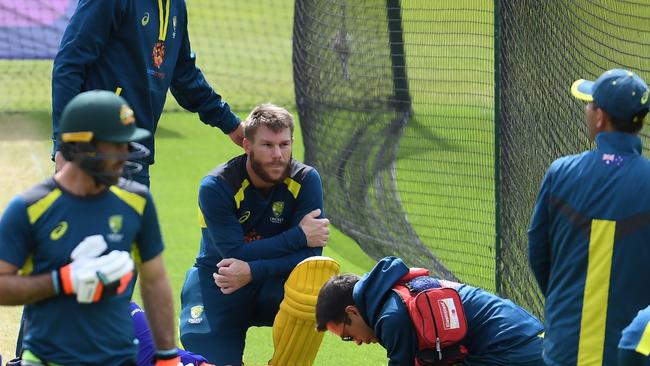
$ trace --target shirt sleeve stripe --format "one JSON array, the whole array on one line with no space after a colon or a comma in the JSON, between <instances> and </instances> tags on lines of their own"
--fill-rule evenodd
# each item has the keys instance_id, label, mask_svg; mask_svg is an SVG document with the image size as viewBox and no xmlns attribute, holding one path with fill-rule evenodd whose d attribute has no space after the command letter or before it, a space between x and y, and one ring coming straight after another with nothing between
<instances>
[{"instance_id":1,"label":"shirt sleeve stripe","mask_svg":"<svg viewBox=\"0 0 650 366\"><path fill-rule=\"evenodd\" d=\"M134 209L139 215L143 215L144 210L146 203L146 199L139 195L125 190L114 185L109 188L115 195Z\"/></svg>"},{"instance_id":2,"label":"shirt sleeve stripe","mask_svg":"<svg viewBox=\"0 0 650 366\"><path fill-rule=\"evenodd\" d=\"M301 184L294 180L288 177L284 180L284 182L287 186L287 188L292 195L296 200L299 193L301 188Z\"/></svg>"},{"instance_id":3,"label":"shirt sleeve stripe","mask_svg":"<svg viewBox=\"0 0 650 366\"><path fill-rule=\"evenodd\" d=\"M241 204L241 200L242 202L244 198L244 192L247 187L248 187L249 183L248 179L244 179L242 182L240 189L238 190L234 197L236 205L236 208L239 209Z\"/></svg>"},{"instance_id":4,"label":"shirt sleeve stripe","mask_svg":"<svg viewBox=\"0 0 650 366\"><path fill-rule=\"evenodd\" d=\"M201 228L207 228L207 225L204 216L199 206L198 211L198 219L200 227Z\"/></svg>"},{"instance_id":5,"label":"shirt sleeve stripe","mask_svg":"<svg viewBox=\"0 0 650 366\"><path fill-rule=\"evenodd\" d=\"M60 189L56 188L44 197L28 207L27 210L28 215L30 224L34 224L51 205L60 197L62 193Z\"/></svg>"}]
</instances>

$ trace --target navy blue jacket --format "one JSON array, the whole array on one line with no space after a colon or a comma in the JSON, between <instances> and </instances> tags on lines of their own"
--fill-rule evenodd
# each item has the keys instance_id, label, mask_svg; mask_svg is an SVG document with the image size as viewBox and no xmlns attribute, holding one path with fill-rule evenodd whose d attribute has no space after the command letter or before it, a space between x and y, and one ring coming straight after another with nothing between
<instances>
[{"instance_id":1,"label":"navy blue jacket","mask_svg":"<svg viewBox=\"0 0 650 366\"><path fill-rule=\"evenodd\" d=\"M470 354L465 361L465 365L509 365L524 364L541 359L542 345L538 334L544 331L539 320L509 300L503 299L481 289L462 284L457 289L460 295L468 326L467 334L461 343L468 348ZM401 259L393 257L385 257L354 286L353 300L365 321L374 331L380 343L387 351L390 365L414 365L417 348L417 335L407 310L399 296L392 289L393 285L410 270Z\"/></svg>"},{"instance_id":2,"label":"navy blue jacket","mask_svg":"<svg viewBox=\"0 0 650 366\"><path fill-rule=\"evenodd\" d=\"M199 190L200 223L202 230L201 249L196 261L198 266L213 269L220 260L226 258L236 258L249 263L253 282L262 281L269 277L285 278L300 261L308 257L322 255L322 248L307 248L307 239L299 224L304 216L315 209L320 209L323 213L323 199L322 186L319 174L315 169L292 159L289 176L283 182L273 187L270 193L264 194L251 184L246 169L247 154L243 154L218 167L202 180Z\"/></svg>"},{"instance_id":3,"label":"navy blue jacket","mask_svg":"<svg viewBox=\"0 0 650 366\"><path fill-rule=\"evenodd\" d=\"M151 131L151 136L142 142L151 150L148 163L154 163L154 133L165 103L168 89L182 107L193 112L198 112L201 120L208 125L218 127L225 133L229 133L237 127L239 120L230 108L210 86L196 65L196 58L191 50L187 27L188 20L185 0L170 0L169 13L162 0L165 11L161 20L157 0L81 0L64 34L54 62L52 78L53 149L57 151L57 140L61 113L69 101L80 92L97 89L115 91L125 98L134 111L138 126ZM153 57L154 45L160 38L164 38L165 51L162 63L156 64ZM168 24L165 32L164 23Z\"/></svg>"},{"instance_id":4,"label":"navy blue jacket","mask_svg":"<svg viewBox=\"0 0 650 366\"><path fill-rule=\"evenodd\" d=\"M544 356L547 365L617 365L617 347L622 331L640 309L650 304L650 294L646 274L650 263L650 162L641 155L641 139L636 135L617 132L602 132L596 136L596 149L579 154L560 158L551 164L542 182L529 229L529 262L540 288L546 298Z\"/></svg>"}]
</instances>

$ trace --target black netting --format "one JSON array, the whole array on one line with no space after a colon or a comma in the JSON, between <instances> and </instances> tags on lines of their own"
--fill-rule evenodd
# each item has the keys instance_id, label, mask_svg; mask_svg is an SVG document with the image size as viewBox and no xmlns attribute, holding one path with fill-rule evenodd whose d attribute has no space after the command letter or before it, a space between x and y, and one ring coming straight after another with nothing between
<instances>
[{"instance_id":1,"label":"black netting","mask_svg":"<svg viewBox=\"0 0 650 366\"><path fill-rule=\"evenodd\" d=\"M540 182L550 162L563 155L578 153L593 146L589 142L584 121L583 103L572 98L569 89L574 80L581 78L594 79L605 70L616 67L627 68L636 72L646 79L650 76L650 60L646 57L650 49L650 3L643 1L569 1L561 0L539 1L513 1L501 0L499 15L500 24L499 85L501 184L500 188L501 204L500 209L502 246L501 293L541 315L542 311L542 297L528 268L527 255L527 228Z\"/></svg>"},{"instance_id":2,"label":"black netting","mask_svg":"<svg viewBox=\"0 0 650 366\"><path fill-rule=\"evenodd\" d=\"M334 224L358 241L364 250L376 258L388 255L401 255L409 264L425 266L446 277L458 278L493 290L495 269L494 228L493 37L493 10L481 1L300 0L296 2L294 36L294 75L297 103L303 128L307 162L316 166L323 176L326 208Z\"/></svg>"}]
</instances>

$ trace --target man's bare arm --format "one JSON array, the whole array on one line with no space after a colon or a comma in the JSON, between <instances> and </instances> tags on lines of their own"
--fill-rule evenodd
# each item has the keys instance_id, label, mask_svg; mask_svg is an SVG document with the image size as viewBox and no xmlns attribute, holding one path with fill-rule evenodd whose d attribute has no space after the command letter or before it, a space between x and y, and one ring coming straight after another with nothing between
<instances>
[{"instance_id":1,"label":"man's bare arm","mask_svg":"<svg viewBox=\"0 0 650 366\"><path fill-rule=\"evenodd\" d=\"M140 283L141 295L150 327L152 332L155 345L158 350L168 350L176 347L174 329L175 329L173 300L171 288L166 273L163 262L162 255L158 255L152 259L140 265Z\"/></svg>"},{"instance_id":2,"label":"man's bare arm","mask_svg":"<svg viewBox=\"0 0 650 366\"><path fill-rule=\"evenodd\" d=\"M22 276L18 275L18 268L10 263L0 259L0 305L20 305L33 303L56 295L51 274L49 273L33 276Z\"/></svg>"}]
</instances>

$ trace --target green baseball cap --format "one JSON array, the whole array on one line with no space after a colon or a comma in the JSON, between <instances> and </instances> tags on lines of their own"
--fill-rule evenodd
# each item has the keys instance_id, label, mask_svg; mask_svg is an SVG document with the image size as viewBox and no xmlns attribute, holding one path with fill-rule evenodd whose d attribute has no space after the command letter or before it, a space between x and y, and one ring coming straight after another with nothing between
<instances>
[{"instance_id":1,"label":"green baseball cap","mask_svg":"<svg viewBox=\"0 0 650 366\"><path fill-rule=\"evenodd\" d=\"M60 122L60 142L87 142L96 141L122 143L126 143L140 140L150 136L150 131L136 127L134 112L123 98L110 91L100 90L94 90L81 93L74 97L63 110Z\"/></svg>"}]
</instances>

